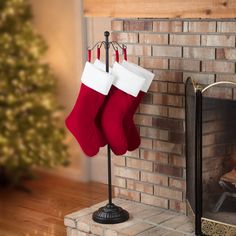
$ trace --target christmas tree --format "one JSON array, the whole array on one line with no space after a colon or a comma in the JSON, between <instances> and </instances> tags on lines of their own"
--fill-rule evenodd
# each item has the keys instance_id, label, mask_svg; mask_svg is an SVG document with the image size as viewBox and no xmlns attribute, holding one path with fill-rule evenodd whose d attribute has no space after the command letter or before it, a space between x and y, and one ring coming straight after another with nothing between
<instances>
[{"instance_id":1,"label":"christmas tree","mask_svg":"<svg viewBox=\"0 0 236 236\"><path fill-rule=\"evenodd\" d=\"M64 129L60 128L58 124L59 119L58 115L60 108L55 100L56 86L56 81L52 74L48 65L42 62L41 58L47 49L45 42L35 31L30 21L32 17L30 5L27 0L0 0L0 182L3 183L7 180L13 183L18 182L29 173L32 167L39 166L53 167L59 164L66 164L67 150L66 145L62 142L65 138Z\"/></svg>"}]
</instances>

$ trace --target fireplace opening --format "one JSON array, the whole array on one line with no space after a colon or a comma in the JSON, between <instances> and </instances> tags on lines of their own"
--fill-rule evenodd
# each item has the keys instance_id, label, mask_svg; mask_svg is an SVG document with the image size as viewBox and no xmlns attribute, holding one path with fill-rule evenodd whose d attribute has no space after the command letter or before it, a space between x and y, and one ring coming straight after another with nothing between
<instances>
[{"instance_id":1,"label":"fireplace opening","mask_svg":"<svg viewBox=\"0 0 236 236\"><path fill-rule=\"evenodd\" d=\"M225 82L215 83L205 87L196 84L191 78L186 81L186 137L187 183L187 190L188 214L194 216L195 230L199 235L202 232L208 235L213 235L208 230L223 230L221 235L236 235L236 137L236 83L230 82Z\"/></svg>"},{"instance_id":2,"label":"fireplace opening","mask_svg":"<svg viewBox=\"0 0 236 236\"><path fill-rule=\"evenodd\" d=\"M236 225L236 101L218 98L210 98L203 94L202 105L202 173L203 213L203 217L211 218L211 219L224 222L230 224ZM211 88L213 91L214 87Z\"/></svg>"}]
</instances>

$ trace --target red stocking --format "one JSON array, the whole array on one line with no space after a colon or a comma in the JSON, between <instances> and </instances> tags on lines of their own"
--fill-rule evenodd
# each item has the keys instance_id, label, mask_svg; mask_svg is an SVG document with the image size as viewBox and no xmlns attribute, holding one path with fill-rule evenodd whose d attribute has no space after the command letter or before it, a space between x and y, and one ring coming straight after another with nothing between
<instances>
[{"instance_id":1,"label":"red stocking","mask_svg":"<svg viewBox=\"0 0 236 236\"><path fill-rule=\"evenodd\" d=\"M123 66L116 62L115 62L111 73L115 77L112 88L110 92L101 116L101 123L104 134L113 152L117 155L123 155L128 149L128 144L126 132L128 131L124 129L124 118L131 108L141 88L144 86L145 80L143 77L139 76L127 69Z\"/></svg>"},{"instance_id":2,"label":"red stocking","mask_svg":"<svg viewBox=\"0 0 236 236\"><path fill-rule=\"evenodd\" d=\"M66 126L74 136L80 145L85 154L91 157L97 154L100 147L105 145L106 141L101 131L97 126L96 122L99 111L102 106L107 95L111 87L114 77L110 74L96 68L92 63L86 62L86 64L81 79L82 83L78 97L73 109L69 115L66 120Z\"/></svg>"},{"instance_id":3,"label":"red stocking","mask_svg":"<svg viewBox=\"0 0 236 236\"><path fill-rule=\"evenodd\" d=\"M138 95L133 102L131 107L130 108L124 118L124 129L125 127L128 143L128 151L132 151L139 147L141 141L140 140L140 136L138 131L134 123L133 117L141 101L145 94L148 90L155 75L149 71L135 64L128 62L125 59L122 63L122 66L136 74L144 78L145 78L145 83L141 89L141 90Z\"/></svg>"}]
</instances>

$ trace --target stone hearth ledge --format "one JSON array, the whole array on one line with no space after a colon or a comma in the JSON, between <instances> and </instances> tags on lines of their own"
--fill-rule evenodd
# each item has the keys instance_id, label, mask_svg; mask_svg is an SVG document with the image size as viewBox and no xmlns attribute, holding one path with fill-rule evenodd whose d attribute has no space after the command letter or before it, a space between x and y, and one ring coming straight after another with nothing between
<instances>
[{"instance_id":1,"label":"stone hearth ledge","mask_svg":"<svg viewBox=\"0 0 236 236\"><path fill-rule=\"evenodd\" d=\"M92 213L100 207L106 205L107 201L102 202L94 205L88 208L83 209L73 213L66 215L64 219L64 223L67 228L67 236L132 236L136 235L141 236L190 236L194 235L192 225L188 217L184 215L179 214L175 212L148 205L141 203L134 202L129 200L114 198L113 201L116 205L120 206L125 209L130 213L130 219L124 223L116 224L110 224L106 225L97 223L92 220Z\"/></svg>"}]
</instances>

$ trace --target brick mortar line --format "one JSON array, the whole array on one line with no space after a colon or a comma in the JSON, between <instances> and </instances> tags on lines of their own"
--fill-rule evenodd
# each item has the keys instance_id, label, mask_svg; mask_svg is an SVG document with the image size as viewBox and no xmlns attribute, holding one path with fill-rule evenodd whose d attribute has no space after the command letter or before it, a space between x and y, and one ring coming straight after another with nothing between
<instances>
[{"instance_id":1,"label":"brick mortar line","mask_svg":"<svg viewBox=\"0 0 236 236\"><path fill-rule=\"evenodd\" d=\"M139 170L140 174L142 173L140 172L144 172L148 174L152 174L155 175L155 174L159 175L163 177L176 178L180 178L181 180L185 180L185 178L183 177L178 177L170 175L166 175L158 172L154 172L143 170ZM123 178L132 180L136 180L144 183L154 184L156 186L166 186L168 189L169 185L159 185L152 182L144 181L146 180L141 180L141 177L139 180L132 178L127 177L123 177ZM121 167L125 169L136 170L136 171L138 170L130 167L124 166ZM176 167L176 166L171 165L167 165L171 167ZM113 175L116 176L121 177L123 176L117 175ZM185 169L182 167L177 167L179 168Z\"/></svg>"},{"instance_id":2,"label":"brick mortar line","mask_svg":"<svg viewBox=\"0 0 236 236\"><path fill-rule=\"evenodd\" d=\"M186 61L190 61L189 59L191 59L191 61L197 61L197 62L204 61L204 62L211 61L212 63L212 61L216 62L214 61L221 62L229 62L231 61L236 62L236 59L217 59L199 58L201 59L195 58L184 58L180 57L164 56L145 56L147 55L142 56L141 57L140 55L136 57L140 57L142 59L166 59L175 60ZM165 70L170 70L168 69L167 69Z\"/></svg>"},{"instance_id":3,"label":"brick mortar line","mask_svg":"<svg viewBox=\"0 0 236 236\"><path fill-rule=\"evenodd\" d=\"M221 48L232 49L236 49L236 46L226 46L222 45L222 46L200 45L194 45L180 44L182 45L174 44L170 44L162 43L164 44L152 43L136 43L128 42L124 42L124 44L134 46L140 45L141 46L162 46L171 47L169 46L174 47L182 47L199 48ZM136 56L132 54L130 55L128 54L128 56L134 56Z\"/></svg>"},{"instance_id":4,"label":"brick mortar line","mask_svg":"<svg viewBox=\"0 0 236 236\"><path fill-rule=\"evenodd\" d=\"M140 193L141 196L142 192L144 194L152 197L156 197L160 198L164 200L175 200L180 202L184 202L184 198L181 200L176 199L172 198L165 198L162 196L157 195L153 194L155 193L151 194L145 192L139 191L135 189L125 188L121 187L117 186L119 187L116 186L116 188L118 188L122 190L128 190L128 191ZM167 186L163 185L154 185L152 186L159 187L157 186L162 187L168 189L173 190L172 187ZM182 193L184 192L183 190L179 190L177 191ZM147 183L152 184L154 183L144 182L143 180L143 183ZM151 206L153 205L150 204L146 204ZM162 208L165 209L167 208Z\"/></svg>"},{"instance_id":5,"label":"brick mortar line","mask_svg":"<svg viewBox=\"0 0 236 236\"><path fill-rule=\"evenodd\" d=\"M144 172L150 174L154 174L155 176L155 174L167 177L171 177L184 179L184 177L178 177L170 175L165 174L158 172L145 170L141 170L136 168L125 166L117 166L116 164L117 167L122 168L126 170L132 170L140 172L138 173ZM171 167L182 169L186 169L186 167L177 167L177 166L172 164L168 164L156 163L157 164L166 166ZM113 175L116 176L122 177L123 176L117 175ZM131 179L135 179L133 178L128 178ZM147 182L149 181L145 181L143 182ZM126 178L128 177L123 177ZM142 181L141 179L140 181Z\"/></svg>"},{"instance_id":6,"label":"brick mortar line","mask_svg":"<svg viewBox=\"0 0 236 236\"><path fill-rule=\"evenodd\" d=\"M120 31L113 31L111 32L115 34L117 33L134 34L140 34L157 35L168 35L166 34L175 35L180 35L187 36L185 35L193 36L197 35L201 36L204 35L209 36L207 35L214 36L235 36L236 34L236 32L201 32L193 32L181 31L177 32L169 31L162 32L156 31L157 32L146 30L134 30L128 31L122 30Z\"/></svg>"},{"instance_id":7,"label":"brick mortar line","mask_svg":"<svg viewBox=\"0 0 236 236\"><path fill-rule=\"evenodd\" d=\"M155 227L162 228L163 228L171 231L180 233L184 234L188 236L192 236L194 234L190 233L176 229L171 228L166 226L161 225L163 224L159 224L153 223L157 226ZM146 223L152 224L151 223L151 221L146 220L142 220ZM169 219L166 219L168 220L161 222L163 223L169 220L174 218L175 216Z\"/></svg>"},{"instance_id":8,"label":"brick mortar line","mask_svg":"<svg viewBox=\"0 0 236 236\"><path fill-rule=\"evenodd\" d=\"M146 22L151 21L156 22L163 21L168 22L175 21L192 22L190 21L197 22L213 22L211 21L218 22L236 22L236 19L234 18L223 19L217 18L206 19L192 18L174 18L168 19L170 18L150 18L152 19L146 18L141 18L135 17L137 18L112 18L112 21L148 21Z\"/></svg>"},{"instance_id":9,"label":"brick mortar line","mask_svg":"<svg viewBox=\"0 0 236 236\"><path fill-rule=\"evenodd\" d=\"M135 114L141 115L150 116L155 118L160 117L161 118L164 116L160 116L144 113L139 113L141 112ZM177 118L167 117L167 119L172 120L185 121L184 117L183 119L179 118ZM178 109L184 109L184 107L180 108L175 108ZM140 126L142 126L141 124Z\"/></svg>"},{"instance_id":10,"label":"brick mortar line","mask_svg":"<svg viewBox=\"0 0 236 236\"><path fill-rule=\"evenodd\" d=\"M147 92L153 95L159 94L164 95L168 95L180 97L184 97L185 95L182 93L178 93L164 92L153 91L149 91ZM140 103L143 104L147 104L151 105L153 104L147 103ZM171 83L173 82L168 82ZM177 83L172 83L175 84ZM179 83L182 84L184 83Z\"/></svg>"},{"instance_id":11,"label":"brick mortar line","mask_svg":"<svg viewBox=\"0 0 236 236\"><path fill-rule=\"evenodd\" d=\"M179 129L175 129L175 131L174 130L173 132L171 128L161 128L155 127L157 128L154 127L152 128L158 131L170 131L171 133L175 133L184 134L184 131L180 132L180 131L177 132L176 130L180 130ZM139 127L150 128L150 126L144 125L138 125Z\"/></svg>"},{"instance_id":12,"label":"brick mortar line","mask_svg":"<svg viewBox=\"0 0 236 236\"><path fill-rule=\"evenodd\" d=\"M126 170L130 170L139 171L140 173L143 172L151 174L157 174L163 176L172 177L176 177L177 179L178 177L174 176L170 175L169 175L154 171L150 171L142 169L140 169L128 166L121 166L114 163L115 166L119 168L122 168ZM172 167L182 169L186 169L186 167L179 167L175 165L171 164L156 163L156 162L150 160L149 162L151 162L155 165L156 164L164 166ZM117 176L121 176L119 175L114 175ZM179 178L184 178L183 177L179 177ZM143 160L145 159L140 159ZM124 178L126 178L125 176Z\"/></svg>"},{"instance_id":13,"label":"brick mortar line","mask_svg":"<svg viewBox=\"0 0 236 236\"><path fill-rule=\"evenodd\" d=\"M206 74L210 74L225 75L235 75L235 73L229 72L230 73L225 72L221 72L207 71L194 71L175 69L169 69L171 70L165 69L157 69L159 70L163 70L175 72L191 73ZM154 81L170 82L173 82L171 81L154 79ZM150 69L152 68L148 68L146 67L144 68ZM177 83L181 83L179 82L174 82Z\"/></svg>"}]
</instances>

